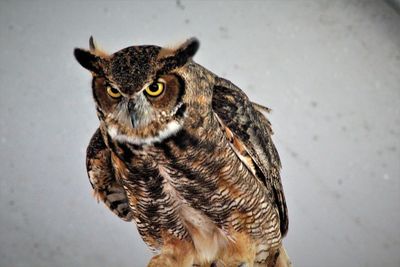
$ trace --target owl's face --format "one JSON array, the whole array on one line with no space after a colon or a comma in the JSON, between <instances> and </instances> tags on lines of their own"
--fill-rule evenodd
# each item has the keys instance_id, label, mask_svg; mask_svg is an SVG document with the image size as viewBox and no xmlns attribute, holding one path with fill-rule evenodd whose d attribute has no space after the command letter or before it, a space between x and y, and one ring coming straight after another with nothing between
<instances>
[{"instance_id":1,"label":"owl's face","mask_svg":"<svg viewBox=\"0 0 400 267\"><path fill-rule=\"evenodd\" d=\"M134 46L123 49L113 54L109 55L95 48L92 37L90 43L90 51L75 48L74 54L79 63L85 68L91 71L93 77L92 86L93 94L96 104L98 116L112 139L135 144L150 144L161 140L177 132L182 126L187 106L183 99L186 87L185 79L181 76L179 69L187 63L198 49L199 44L196 39L191 39L175 49L163 48L156 46Z\"/></svg>"}]
</instances>

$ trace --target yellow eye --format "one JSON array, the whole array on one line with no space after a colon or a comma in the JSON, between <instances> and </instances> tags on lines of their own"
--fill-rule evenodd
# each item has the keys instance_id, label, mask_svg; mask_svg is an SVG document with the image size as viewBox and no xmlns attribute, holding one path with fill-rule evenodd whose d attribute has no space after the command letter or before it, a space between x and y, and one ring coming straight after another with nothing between
<instances>
[{"instance_id":1,"label":"yellow eye","mask_svg":"<svg viewBox=\"0 0 400 267\"><path fill-rule=\"evenodd\" d=\"M113 98L117 98L121 97L121 93L116 89L110 86L107 86L107 91L108 95L112 97Z\"/></svg>"},{"instance_id":2,"label":"yellow eye","mask_svg":"<svg viewBox=\"0 0 400 267\"><path fill-rule=\"evenodd\" d=\"M145 89L146 94L153 97L159 96L164 90L164 83L160 82L154 82Z\"/></svg>"}]
</instances>

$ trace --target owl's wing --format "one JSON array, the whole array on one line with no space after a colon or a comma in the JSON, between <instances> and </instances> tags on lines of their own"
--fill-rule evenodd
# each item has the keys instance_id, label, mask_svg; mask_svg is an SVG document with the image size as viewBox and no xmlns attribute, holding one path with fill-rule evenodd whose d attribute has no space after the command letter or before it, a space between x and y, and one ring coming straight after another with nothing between
<instances>
[{"instance_id":1,"label":"owl's wing","mask_svg":"<svg viewBox=\"0 0 400 267\"><path fill-rule=\"evenodd\" d=\"M280 158L271 138L272 133L271 124L261 112L270 110L260 105L252 103L244 93L229 81L224 79L218 78L213 90L212 108L231 143L234 150L238 156L249 169L254 173L256 177L262 181L267 188L271 198L274 202L279 212L280 222L280 227L282 236L286 235L288 228L288 213L283 189L279 172L281 167Z\"/></svg>"},{"instance_id":2,"label":"owl's wing","mask_svg":"<svg viewBox=\"0 0 400 267\"><path fill-rule=\"evenodd\" d=\"M86 166L90 182L94 190L94 194L97 199L103 201L109 209L125 221L132 221L132 216L128 200L123 187L121 185L115 178L115 172L111 162L111 153L104 142L104 141L99 128L93 135L87 148Z\"/></svg>"}]
</instances>

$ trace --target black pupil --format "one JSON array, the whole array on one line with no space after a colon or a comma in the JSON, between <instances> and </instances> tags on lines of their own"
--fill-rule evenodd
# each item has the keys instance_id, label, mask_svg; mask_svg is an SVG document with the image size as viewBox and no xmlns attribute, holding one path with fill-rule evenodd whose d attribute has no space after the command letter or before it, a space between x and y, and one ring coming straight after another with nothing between
<instances>
[{"instance_id":1,"label":"black pupil","mask_svg":"<svg viewBox=\"0 0 400 267\"><path fill-rule=\"evenodd\" d=\"M154 83L149 86L150 91L155 92L158 90L158 86L157 83Z\"/></svg>"},{"instance_id":2,"label":"black pupil","mask_svg":"<svg viewBox=\"0 0 400 267\"><path fill-rule=\"evenodd\" d=\"M112 93L117 94L119 93L117 89L113 88L111 88Z\"/></svg>"}]
</instances>

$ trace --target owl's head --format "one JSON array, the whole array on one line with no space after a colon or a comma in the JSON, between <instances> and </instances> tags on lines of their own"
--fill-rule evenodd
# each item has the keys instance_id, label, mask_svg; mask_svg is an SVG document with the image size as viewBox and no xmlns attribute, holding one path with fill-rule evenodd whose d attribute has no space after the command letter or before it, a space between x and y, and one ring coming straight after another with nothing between
<instances>
[{"instance_id":1,"label":"owl's head","mask_svg":"<svg viewBox=\"0 0 400 267\"><path fill-rule=\"evenodd\" d=\"M78 62L92 73L93 79L92 84L93 96L96 103L98 117L112 139L135 144L149 144L160 141L180 130L184 119L187 106L183 99L186 92L187 82L181 70L190 63L199 46L198 39L192 38L175 48L165 48L149 45L128 47L113 54L107 54L96 47L91 36L89 43L90 50L76 48L73 53Z\"/></svg>"}]
</instances>

